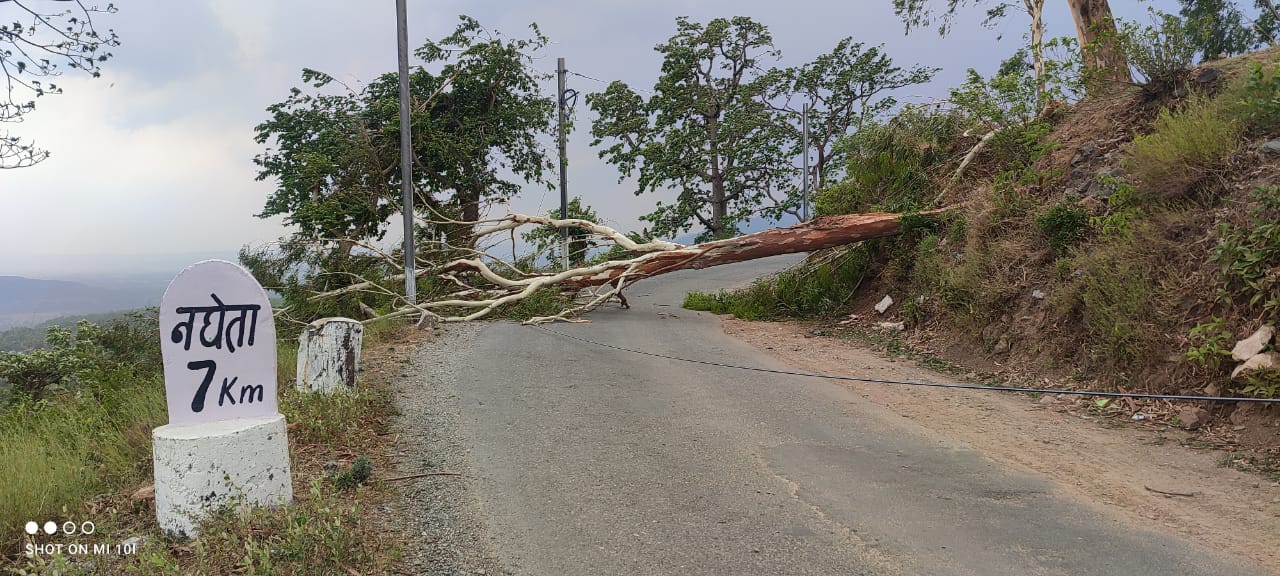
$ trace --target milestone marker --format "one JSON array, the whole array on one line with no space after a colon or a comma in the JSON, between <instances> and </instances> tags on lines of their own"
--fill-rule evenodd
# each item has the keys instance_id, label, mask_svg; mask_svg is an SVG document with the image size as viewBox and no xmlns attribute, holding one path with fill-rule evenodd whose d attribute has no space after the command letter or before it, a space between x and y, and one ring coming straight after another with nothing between
<instances>
[{"instance_id":1,"label":"milestone marker","mask_svg":"<svg viewBox=\"0 0 1280 576\"><path fill-rule=\"evenodd\" d=\"M172 535L194 537L200 520L218 508L235 500L244 505L271 505L289 503L293 498L285 418L278 412L276 362L276 338L271 307L264 290L248 272L236 264L221 260L207 260L186 268L174 278L163 296L159 318L169 424L153 430L157 515L161 528Z\"/></svg>"}]
</instances>

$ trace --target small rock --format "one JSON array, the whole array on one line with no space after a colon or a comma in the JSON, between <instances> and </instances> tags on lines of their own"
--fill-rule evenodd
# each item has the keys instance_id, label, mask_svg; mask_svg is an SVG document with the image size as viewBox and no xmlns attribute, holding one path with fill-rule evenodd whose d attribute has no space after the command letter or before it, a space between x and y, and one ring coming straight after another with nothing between
<instances>
[{"instance_id":1,"label":"small rock","mask_svg":"<svg viewBox=\"0 0 1280 576\"><path fill-rule=\"evenodd\" d=\"M874 307L875 311L880 314L884 314L888 309L895 302L889 295L885 295L883 299L878 303Z\"/></svg>"},{"instance_id":2,"label":"small rock","mask_svg":"<svg viewBox=\"0 0 1280 576\"><path fill-rule=\"evenodd\" d=\"M1204 393L1208 396L1221 396L1222 392L1222 388L1220 384L1215 382L1210 384L1203 389Z\"/></svg>"},{"instance_id":3,"label":"small rock","mask_svg":"<svg viewBox=\"0 0 1280 576\"><path fill-rule=\"evenodd\" d=\"M1200 407L1188 407L1182 409L1178 415L1179 424L1183 429L1191 430L1199 428L1206 424L1210 417L1210 413L1206 410Z\"/></svg>"},{"instance_id":4,"label":"small rock","mask_svg":"<svg viewBox=\"0 0 1280 576\"><path fill-rule=\"evenodd\" d=\"M1238 425L1244 425L1259 409L1257 404L1245 402L1239 402L1236 409L1230 414L1229 418L1232 423Z\"/></svg>"},{"instance_id":5,"label":"small rock","mask_svg":"<svg viewBox=\"0 0 1280 576\"><path fill-rule=\"evenodd\" d=\"M876 326L881 329L896 332L900 332L905 330L905 326L904 322L877 322Z\"/></svg>"},{"instance_id":6,"label":"small rock","mask_svg":"<svg viewBox=\"0 0 1280 576\"><path fill-rule=\"evenodd\" d=\"M323 464L323 469L327 471L332 471L340 469L340 464L335 461L328 461Z\"/></svg>"},{"instance_id":7,"label":"small rock","mask_svg":"<svg viewBox=\"0 0 1280 576\"><path fill-rule=\"evenodd\" d=\"M1093 142L1086 142L1085 144L1081 145L1076 154L1076 158L1083 160L1095 155L1097 151L1097 144ZM1071 162L1075 164L1079 162L1075 159Z\"/></svg>"},{"instance_id":8,"label":"small rock","mask_svg":"<svg viewBox=\"0 0 1280 576\"><path fill-rule=\"evenodd\" d=\"M125 540L121 543L123 547L137 547L143 542L143 538L139 536L135 536Z\"/></svg>"},{"instance_id":9,"label":"small rock","mask_svg":"<svg viewBox=\"0 0 1280 576\"><path fill-rule=\"evenodd\" d=\"M1003 354L1009 352L1011 348L1011 345L1007 337L1001 337L994 346L993 351L998 354Z\"/></svg>"},{"instance_id":10,"label":"small rock","mask_svg":"<svg viewBox=\"0 0 1280 576\"><path fill-rule=\"evenodd\" d=\"M155 499L155 488L154 484L140 488L130 496L130 500L134 502L138 502Z\"/></svg>"},{"instance_id":11,"label":"small rock","mask_svg":"<svg viewBox=\"0 0 1280 576\"><path fill-rule=\"evenodd\" d=\"M1270 351L1255 355L1235 368L1232 373L1233 379L1247 372L1258 370L1273 370L1280 369L1280 352Z\"/></svg>"},{"instance_id":12,"label":"small rock","mask_svg":"<svg viewBox=\"0 0 1280 576\"><path fill-rule=\"evenodd\" d=\"M1143 421L1147 419L1147 415L1142 412L1136 412L1131 416L1131 420L1136 421Z\"/></svg>"},{"instance_id":13,"label":"small rock","mask_svg":"<svg viewBox=\"0 0 1280 576\"><path fill-rule=\"evenodd\" d=\"M1047 296L1044 292L1038 289L1036 289L1031 292L1031 297L1038 300L1042 300Z\"/></svg>"},{"instance_id":14,"label":"small rock","mask_svg":"<svg viewBox=\"0 0 1280 576\"><path fill-rule=\"evenodd\" d=\"M1239 361L1243 362L1262 352L1271 341L1275 334L1275 327L1268 325L1264 325L1248 337L1236 343L1231 352L1233 360Z\"/></svg>"},{"instance_id":15,"label":"small rock","mask_svg":"<svg viewBox=\"0 0 1280 576\"><path fill-rule=\"evenodd\" d=\"M1038 401L1039 404L1044 405L1052 405L1057 403L1059 401L1054 396L1046 395L1041 397Z\"/></svg>"},{"instance_id":16,"label":"small rock","mask_svg":"<svg viewBox=\"0 0 1280 576\"><path fill-rule=\"evenodd\" d=\"M1246 426L1232 426L1232 431L1238 432L1246 430Z\"/></svg>"},{"instance_id":17,"label":"small rock","mask_svg":"<svg viewBox=\"0 0 1280 576\"><path fill-rule=\"evenodd\" d=\"M1280 154L1280 140L1273 140L1265 143L1260 146L1259 151L1265 155L1273 155Z\"/></svg>"}]
</instances>

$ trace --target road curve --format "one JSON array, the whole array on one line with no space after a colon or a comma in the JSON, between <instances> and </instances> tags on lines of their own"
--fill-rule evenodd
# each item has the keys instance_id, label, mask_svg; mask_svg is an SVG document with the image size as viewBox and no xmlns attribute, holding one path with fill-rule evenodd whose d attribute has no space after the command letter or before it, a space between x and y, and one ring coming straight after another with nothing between
<instances>
[{"instance_id":1,"label":"road curve","mask_svg":"<svg viewBox=\"0 0 1280 576\"><path fill-rule=\"evenodd\" d=\"M1191 543L1124 525L1082 502L1064 495L1046 480L1007 469L963 445L933 436L832 382L676 362L593 346L513 323L493 323L480 332L469 351L441 361L453 363L456 381L445 383L458 395L462 436L468 447L474 490L502 563L511 573L544 576L603 575L1023 575L1261 575ZM795 259L782 257L699 271L669 274L630 289L631 311L612 307L592 313L590 324L556 325L553 329L587 339L669 355L772 368L793 368L723 335L714 316L680 309L684 292L738 285Z\"/></svg>"}]
</instances>

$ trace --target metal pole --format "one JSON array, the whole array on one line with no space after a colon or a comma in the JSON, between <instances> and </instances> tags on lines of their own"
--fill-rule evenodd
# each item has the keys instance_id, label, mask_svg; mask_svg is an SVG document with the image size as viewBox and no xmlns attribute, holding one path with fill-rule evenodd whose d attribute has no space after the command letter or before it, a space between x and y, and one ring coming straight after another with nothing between
<instances>
[{"instance_id":1,"label":"metal pole","mask_svg":"<svg viewBox=\"0 0 1280 576\"><path fill-rule=\"evenodd\" d=\"M411 133L410 110L406 0L396 0L397 20L401 146L401 164L404 238L403 245L405 268L405 290L406 300L411 304L416 304L416 288L412 165L413 161Z\"/></svg>"},{"instance_id":2,"label":"metal pole","mask_svg":"<svg viewBox=\"0 0 1280 576\"><path fill-rule=\"evenodd\" d=\"M803 141L803 150L802 201L802 217L803 221L809 221L809 127L808 123L809 115L809 104L805 103L803 107L802 123Z\"/></svg>"},{"instance_id":3,"label":"metal pole","mask_svg":"<svg viewBox=\"0 0 1280 576\"><path fill-rule=\"evenodd\" d=\"M558 98L558 139L560 183L560 198L561 202L560 219L568 219L567 173L566 140L567 123L565 102L566 76L565 59L562 57L557 59ZM562 242L562 266L566 271L569 267L569 232L567 228L561 228Z\"/></svg>"}]
</instances>

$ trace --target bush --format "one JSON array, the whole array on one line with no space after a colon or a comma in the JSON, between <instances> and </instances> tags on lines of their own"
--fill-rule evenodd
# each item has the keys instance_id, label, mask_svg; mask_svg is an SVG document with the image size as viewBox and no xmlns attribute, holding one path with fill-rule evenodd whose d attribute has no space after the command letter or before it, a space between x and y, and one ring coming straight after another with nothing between
<instances>
[{"instance_id":1,"label":"bush","mask_svg":"<svg viewBox=\"0 0 1280 576\"><path fill-rule=\"evenodd\" d=\"M853 298L859 285L867 275L870 267L870 252L863 244L848 248L816 253L801 265L761 279L742 289L711 294L695 292L686 295L684 307L688 309L732 314L736 317L749 320L824 316L836 314Z\"/></svg>"},{"instance_id":2,"label":"bush","mask_svg":"<svg viewBox=\"0 0 1280 576\"><path fill-rule=\"evenodd\" d=\"M1198 51L1198 40L1180 17L1148 8L1154 24L1144 25L1134 22L1123 22L1118 28L1118 46L1129 64L1141 77L1141 82L1148 91L1161 92L1173 88L1192 63Z\"/></svg>"},{"instance_id":3,"label":"bush","mask_svg":"<svg viewBox=\"0 0 1280 576\"><path fill-rule=\"evenodd\" d=\"M1157 197L1169 198L1183 195L1192 186L1210 174L1224 169L1226 164L1238 149L1243 131L1242 125L1224 102L1201 96L1193 96L1182 110L1163 109L1154 122L1154 131L1148 135L1136 137L1133 142L1131 159L1128 167L1143 190Z\"/></svg>"},{"instance_id":4,"label":"bush","mask_svg":"<svg viewBox=\"0 0 1280 576\"><path fill-rule=\"evenodd\" d=\"M1060 253L1082 240L1085 236L1088 218L1084 211L1077 206L1068 204L1058 204L1051 207L1036 219L1036 225L1042 236L1053 249Z\"/></svg>"},{"instance_id":5,"label":"bush","mask_svg":"<svg viewBox=\"0 0 1280 576\"><path fill-rule=\"evenodd\" d=\"M1236 227L1224 222L1219 229L1220 242L1214 249L1209 261L1218 264L1220 280L1229 294L1247 300L1249 307L1260 307L1264 314L1274 319L1280 319L1280 256L1280 186L1266 186L1255 189L1252 196L1258 203L1251 208L1252 222L1247 227Z\"/></svg>"},{"instance_id":6,"label":"bush","mask_svg":"<svg viewBox=\"0 0 1280 576\"><path fill-rule=\"evenodd\" d=\"M1225 327L1225 318L1215 316L1211 322L1202 323L1193 328L1189 333L1189 340L1193 343L1193 347L1184 355L1187 360L1204 367L1212 374L1218 373L1223 366L1223 361L1231 356L1231 342L1234 336L1232 332Z\"/></svg>"},{"instance_id":7,"label":"bush","mask_svg":"<svg viewBox=\"0 0 1280 576\"><path fill-rule=\"evenodd\" d=\"M1250 73L1245 83L1243 105L1246 118L1251 126L1266 133L1270 133L1280 126L1280 66L1268 73L1261 65L1255 63L1251 68Z\"/></svg>"},{"instance_id":8,"label":"bush","mask_svg":"<svg viewBox=\"0 0 1280 576\"><path fill-rule=\"evenodd\" d=\"M815 194L815 212L819 215L826 215L873 211L904 212L921 209L932 200L936 191L932 185L935 170L947 160L946 143L961 131L962 117L948 113L932 113L908 108L884 124L874 123L866 126L839 142L850 157L844 180Z\"/></svg>"}]
</instances>

